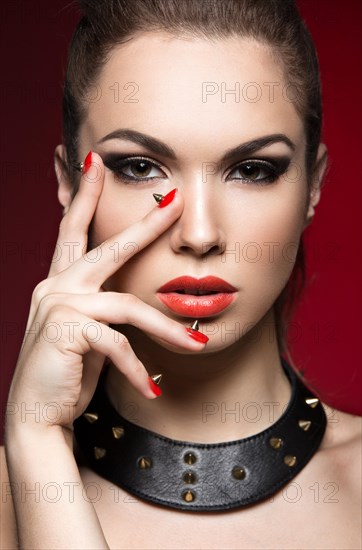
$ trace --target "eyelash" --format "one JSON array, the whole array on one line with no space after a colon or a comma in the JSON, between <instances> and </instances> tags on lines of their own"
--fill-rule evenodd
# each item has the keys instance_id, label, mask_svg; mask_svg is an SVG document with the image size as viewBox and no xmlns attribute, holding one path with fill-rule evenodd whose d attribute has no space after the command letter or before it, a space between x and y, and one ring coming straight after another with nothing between
<instances>
[{"instance_id":1,"label":"eyelash","mask_svg":"<svg viewBox=\"0 0 362 550\"><path fill-rule=\"evenodd\" d=\"M245 160L231 167L229 175L238 168L249 166L253 168L264 170L270 174L260 179L242 178L232 178L233 180L246 182L246 184L259 185L267 185L274 182L287 170L290 160L283 157L272 162L259 159L251 159ZM115 173L117 177L129 184L143 182L156 179L165 179L157 175L150 177L146 176L142 177L131 176L121 171L121 169L128 166L135 165L140 162L143 162L162 171L161 165L146 157L142 156L134 156L134 157L118 155L107 156L103 161L105 166Z\"/></svg>"}]
</instances>

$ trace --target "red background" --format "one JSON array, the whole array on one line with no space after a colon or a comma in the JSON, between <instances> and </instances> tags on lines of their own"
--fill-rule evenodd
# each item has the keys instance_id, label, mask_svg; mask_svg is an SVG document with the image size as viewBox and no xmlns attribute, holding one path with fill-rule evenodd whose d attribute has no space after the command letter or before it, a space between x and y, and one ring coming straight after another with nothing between
<instances>
[{"instance_id":1,"label":"red background","mask_svg":"<svg viewBox=\"0 0 362 550\"><path fill-rule=\"evenodd\" d=\"M307 232L309 287L299 308L290 333L290 342L294 361L318 390L322 399L331 407L362 415L361 336L361 77L360 67L361 0L299 0L299 5L315 41L321 65L325 113L324 138L329 150L330 168L315 219ZM61 90L68 43L79 14L66 0L3 0L0 12L2 25L1 38L4 52L1 91L1 120L2 124L1 157L1 288L3 292L1 303L1 409L2 426L7 393L24 332L32 290L39 281L46 277L62 212L56 196L57 187L53 167L53 150L61 140Z\"/></svg>"}]
</instances>

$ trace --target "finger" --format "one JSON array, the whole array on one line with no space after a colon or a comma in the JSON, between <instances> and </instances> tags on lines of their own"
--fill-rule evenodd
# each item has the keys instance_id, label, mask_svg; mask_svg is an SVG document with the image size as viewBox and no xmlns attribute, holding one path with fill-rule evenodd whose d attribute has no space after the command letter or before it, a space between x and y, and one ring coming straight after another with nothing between
<instances>
[{"instance_id":1,"label":"finger","mask_svg":"<svg viewBox=\"0 0 362 550\"><path fill-rule=\"evenodd\" d=\"M126 337L110 327L92 319L70 307L58 304L49 311L47 317L47 326L51 325L57 327L57 340L55 344L58 348L65 345L64 354L71 353L83 356L91 350L110 358L113 364L125 375L132 386L146 398L156 398L155 394L150 387L149 375L146 369L134 352ZM89 380L93 377L99 377L102 362L98 361L99 355L96 362L96 372L88 373L87 384L94 386L94 381ZM51 341L50 345L55 346Z\"/></svg>"},{"instance_id":2,"label":"finger","mask_svg":"<svg viewBox=\"0 0 362 550\"><path fill-rule=\"evenodd\" d=\"M134 352L128 340L124 335L105 325L99 324L102 328L101 335L97 341L89 343L93 349L106 355L118 369L128 380L130 384L146 398L155 398L156 394L151 389L149 380L150 376L142 362L138 358Z\"/></svg>"},{"instance_id":3,"label":"finger","mask_svg":"<svg viewBox=\"0 0 362 550\"><path fill-rule=\"evenodd\" d=\"M101 158L97 153L91 152L87 157L88 161L86 165L86 170L82 173L78 190L70 205L69 209L63 217L60 225L58 237L48 277L52 276L64 270L72 264L84 254L87 248L89 226L94 215L103 188L105 169Z\"/></svg>"},{"instance_id":4,"label":"finger","mask_svg":"<svg viewBox=\"0 0 362 550\"><path fill-rule=\"evenodd\" d=\"M89 317L103 323L120 324L130 324L165 342L178 347L182 347L194 351L203 349L204 345L191 338L181 323L171 319L164 314L135 296L131 294L125 294L113 292L105 292L94 294L50 294L41 303L39 307L40 313L39 318L40 322L46 318L50 309L60 304L74 309Z\"/></svg>"},{"instance_id":5,"label":"finger","mask_svg":"<svg viewBox=\"0 0 362 550\"><path fill-rule=\"evenodd\" d=\"M176 191L173 201L164 208L160 208L156 205L144 218L128 227L121 232L106 240L102 244L88 252L67 270L62 277L62 283L73 292L79 292L83 293L85 288L90 292L99 290L104 282L133 256L156 239L180 216L183 206L182 196Z\"/></svg>"}]
</instances>

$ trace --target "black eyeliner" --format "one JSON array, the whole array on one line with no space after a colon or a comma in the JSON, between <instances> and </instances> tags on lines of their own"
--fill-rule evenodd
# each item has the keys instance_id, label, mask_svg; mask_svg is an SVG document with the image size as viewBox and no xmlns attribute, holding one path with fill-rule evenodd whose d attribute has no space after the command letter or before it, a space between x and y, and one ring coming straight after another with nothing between
<instances>
[{"instance_id":1,"label":"black eyeliner","mask_svg":"<svg viewBox=\"0 0 362 550\"><path fill-rule=\"evenodd\" d=\"M249 158L238 162L229 169L229 175L236 170L245 166L250 165L256 168L264 169L270 172L270 175L260 179L248 178L246 175L242 178L230 178L235 181L245 182L256 185L267 185L275 182L280 176L286 172L289 167L291 160L291 158L287 156L277 157L265 157L263 158Z\"/></svg>"},{"instance_id":2,"label":"black eyeliner","mask_svg":"<svg viewBox=\"0 0 362 550\"><path fill-rule=\"evenodd\" d=\"M257 185L272 183L284 173L285 173L289 166L292 159L288 156L268 157L263 154L263 158L249 158L241 160L228 169L229 174L237 169L249 164L257 168L264 169L270 172L270 175L260 179L254 179L245 177L241 178L230 178L235 181L245 182ZM109 169L121 180L136 183L148 182L149 180L160 179L165 179L161 176L142 176L138 177L134 176L129 176L120 170L126 166L131 165L143 161L153 167L155 167L162 171L161 165L145 156L136 154L110 153L104 156L103 161L104 165Z\"/></svg>"},{"instance_id":3,"label":"black eyeliner","mask_svg":"<svg viewBox=\"0 0 362 550\"><path fill-rule=\"evenodd\" d=\"M121 168L133 164L144 161L144 162L149 164L151 167L155 167L162 171L161 165L155 161L148 158L142 155L134 155L118 153L111 153L104 156L103 161L104 165L114 173L117 177L117 178L131 182L137 183L148 182L146 181L157 179L157 177L153 176L152 177L144 176L138 178L135 176L130 176L121 171ZM159 178L163 179L161 175Z\"/></svg>"}]
</instances>

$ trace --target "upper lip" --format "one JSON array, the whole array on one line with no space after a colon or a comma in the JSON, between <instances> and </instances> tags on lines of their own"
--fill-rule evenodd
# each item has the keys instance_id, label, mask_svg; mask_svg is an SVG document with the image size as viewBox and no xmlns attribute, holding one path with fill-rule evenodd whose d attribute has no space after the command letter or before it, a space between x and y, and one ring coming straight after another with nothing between
<instances>
[{"instance_id":1,"label":"upper lip","mask_svg":"<svg viewBox=\"0 0 362 550\"><path fill-rule=\"evenodd\" d=\"M165 293L175 291L183 291L190 294L198 294L212 292L221 292L228 293L238 291L235 287L222 279L214 276L207 276L199 279L189 276L180 276L166 283L159 288L157 292Z\"/></svg>"}]
</instances>

